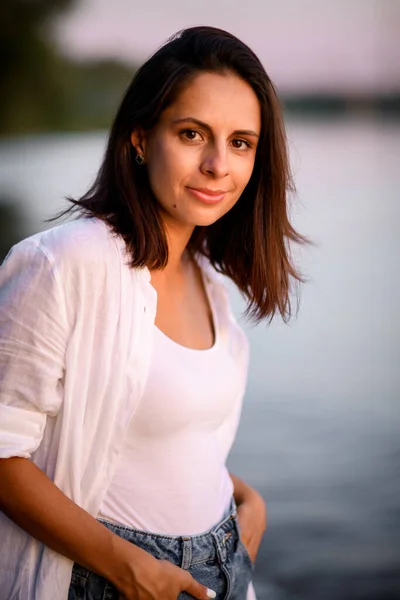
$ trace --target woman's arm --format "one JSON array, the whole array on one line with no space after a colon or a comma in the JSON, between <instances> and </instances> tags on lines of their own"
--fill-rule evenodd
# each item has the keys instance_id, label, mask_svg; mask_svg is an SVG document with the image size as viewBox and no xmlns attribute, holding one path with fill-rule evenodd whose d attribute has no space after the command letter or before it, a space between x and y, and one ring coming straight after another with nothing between
<instances>
[{"instance_id":1,"label":"woman's arm","mask_svg":"<svg viewBox=\"0 0 400 600\"><path fill-rule=\"evenodd\" d=\"M128 575L124 561L118 555L121 549L110 531L64 495L44 473L28 459L16 458L0 459L0 509L13 521L29 534L54 550L89 569L102 575L120 587ZM132 549L132 559L136 559L136 548Z\"/></svg>"},{"instance_id":2,"label":"woman's arm","mask_svg":"<svg viewBox=\"0 0 400 600\"><path fill-rule=\"evenodd\" d=\"M234 491L233 493L235 501L238 506L244 502L244 501L248 501L255 497L261 498L260 494L253 488L247 484L240 478L230 473L230 477L233 483L234 487Z\"/></svg>"},{"instance_id":3,"label":"woman's arm","mask_svg":"<svg viewBox=\"0 0 400 600\"><path fill-rule=\"evenodd\" d=\"M246 547L253 562L255 562L259 546L267 525L267 517L265 501L257 491L235 475L230 474L234 486L234 490L233 494L237 507L238 520L241 533L241 537L242 541Z\"/></svg>"},{"instance_id":4,"label":"woman's arm","mask_svg":"<svg viewBox=\"0 0 400 600\"><path fill-rule=\"evenodd\" d=\"M127 600L155 600L161 598L168 600L175 600L181 591L186 591L196 598L203 599L214 597L207 588L194 580L188 572L165 561L158 560L143 550L113 533L64 495L50 479L33 463L28 459L16 457L0 459L0 509L13 521L29 534L59 553L106 578L114 584Z\"/></svg>"}]
</instances>

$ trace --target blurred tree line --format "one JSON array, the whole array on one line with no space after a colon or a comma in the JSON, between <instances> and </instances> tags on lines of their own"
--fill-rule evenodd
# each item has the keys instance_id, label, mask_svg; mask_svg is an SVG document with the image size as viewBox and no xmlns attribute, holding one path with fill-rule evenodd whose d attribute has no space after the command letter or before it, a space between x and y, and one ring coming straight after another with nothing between
<instances>
[{"instance_id":1,"label":"blurred tree line","mask_svg":"<svg viewBox=\"0 0 400 600\"><path fill-rule=\"evenodd\" d=\"M61 55L51 36L51 26L55 17L72 8L79 0L3 0L0 6L0 135L7 135L54 131L73 131L108 128L124 93L136 69L136 65L128 66L116 61L78 62ZM283 97L282 101L287 112L305 117L341 116L349 112L400 116L400 93L361 98L356 100L338 95L306 95Z\"/></svg>"},{"instance_id":2,"label":"blurred tree line","mask_svg":"<svg viewBox=\"0 0 400 600\"><path fill-rule=\"evenodd\" d=\"M51 39L49 26L53 18L74 5L77 0L6 0L0 4L0 135L41 132L56 130L75 130L107 128L124 92L136 69L114 61L78 62L62 56Z\"/></svg>"}]
</instances>

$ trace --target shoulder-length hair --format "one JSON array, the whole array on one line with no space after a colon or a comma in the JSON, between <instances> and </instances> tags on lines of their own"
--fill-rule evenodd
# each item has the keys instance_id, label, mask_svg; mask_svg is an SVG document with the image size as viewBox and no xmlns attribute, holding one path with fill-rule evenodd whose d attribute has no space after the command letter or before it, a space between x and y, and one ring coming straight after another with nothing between
<instances>
[{"instance_id":1,"label":"shoulder-length hair","mask_svg":"<svg viewBox=\"0 0 400 600\"><path fill-rule=\"evenodd\" d=\"M288 219L288 194L295 191L291 174L282 111L274 86L256 55L250 48L230 33L216 28L203 26L186 29L175 35L140 67L125 94L111 129L103 162L93 185L81 199L68 198L73 204L65 213L78 211L82 216L95 216L106 221L115 233L124 237L130 257L130 267L164 268L168 260L167 238L156 200L150 188L146 168L137 164L135 150L130 140L133 129L152 130L162 113L199 72L234 73L248 83L257 95L261 109L261 133L257 149L254 168L249 182L238 201L231 210L210 226L196 226L188 245L188 251L205 255L217 270L231 279L247 299L247 315L257 322L265 318L271 320L278 311L286 322L291 315L290 290L292 281L303 281L291 260L289 242L306 242L306 238L295 231Z\"/></svg>"}]
</instances>

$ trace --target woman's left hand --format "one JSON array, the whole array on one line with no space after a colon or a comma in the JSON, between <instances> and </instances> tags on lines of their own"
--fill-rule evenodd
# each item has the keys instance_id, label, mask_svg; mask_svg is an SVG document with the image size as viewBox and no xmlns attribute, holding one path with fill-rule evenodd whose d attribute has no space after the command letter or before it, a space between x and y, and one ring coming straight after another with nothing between
<instances>
[{"instance_id":1,"label":"woman's left hand","mask_svg":"<svg viewBox=\"0 0 400 600\"><path fill-rule=\"evenodd\" d=\"M254 565L260 544L263 535L266 529L267 523L266 505L260 494L251 487L241 502L237 507L237 515L241 537L241 540L245 546Z\"/></svg>"}]
</instances>

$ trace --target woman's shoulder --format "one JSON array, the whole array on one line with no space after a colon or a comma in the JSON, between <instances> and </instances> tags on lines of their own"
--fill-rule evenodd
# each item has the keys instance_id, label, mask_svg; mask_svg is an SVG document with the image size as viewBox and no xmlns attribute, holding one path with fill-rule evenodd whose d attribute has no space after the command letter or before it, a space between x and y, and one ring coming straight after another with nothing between
<instances>
[{"instance_id":1,"label":"woman's shoulder","mask_svg":"<svg viewBox=\"0 0 400 600\"><path fill-rule=\"evenodd\" d=\"M106 223L96 218L78 218L35 234L19 242L12 250L22 255L34 252L39 252L45 255L51 265L57 270L81 270L92 266L101 269L101 265L118 260L120 242L112 232Z\"/></svg>"},{"instance_id":2,"label":"woman's shoulder","mask_svg":"<svg viewBox=\"0 0 400 600\"><path fill-rule=\"evenodd\" d=\"M73 261L78 259L80 262L94 259L116 247L116 240L114 235L108 225L103 221L97 218L84 218L82 217L54 227L37 234L33 237L41 247L55 257L63 257Z\"/></svg>"},{"instance_id":3,"label":"woman's shoulder","mask_svg":"<svg viewBox=\"0 0 400 600\"><path fill-rule=\"evenodd\" d=\"M119 289L121 269L128 264L124 254L125 243L122 238L115 236L107 224L96 218L79 218L25 238L11 248L0 269L0 286L10 282L15 286L17 280L26 285L30 281L47 288L52 287L52 281L56 281L71 296L84 298L108 289Z\"/></svg>"},{"instance_id":4,"label":"woman's shoulder","mask_svg":"<svg viewBox=\"0 0 400 600\"><path fill-rule=\"evenodd\" d=\"M49 229L26 238L11 248L0 269L0 291L3 297L26 293L31 297L40 294L43 302L43 297L55 299L60 303L64 303L68 310L74 310L78 306L94 309L96 299L96 307L105 302L119 301L121 290L121 281L127 281L121 275L123 265L126 264L126 274L130 270L123 256L122 238L117 239L109 227L98 219L81 218Z\"/></svg>"}]
</instances>

